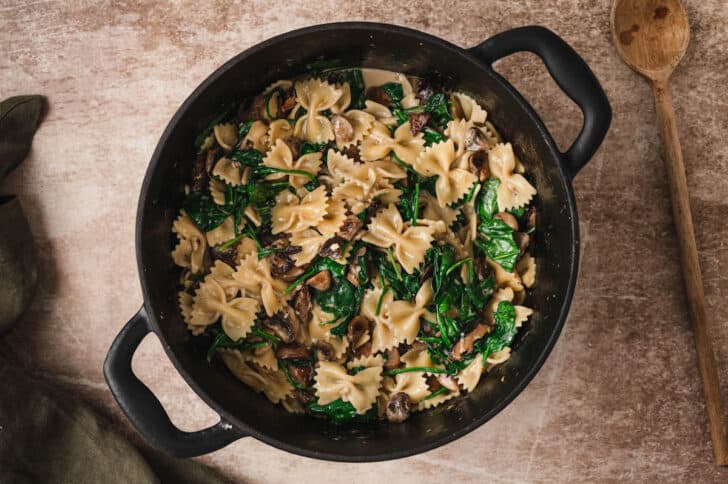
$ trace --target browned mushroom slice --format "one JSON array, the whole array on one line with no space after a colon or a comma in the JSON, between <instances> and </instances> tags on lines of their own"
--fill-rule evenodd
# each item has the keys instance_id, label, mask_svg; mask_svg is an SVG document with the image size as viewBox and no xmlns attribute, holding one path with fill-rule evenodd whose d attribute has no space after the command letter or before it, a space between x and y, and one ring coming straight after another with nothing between
<instances>
[{"instance_id":1,"label":"browned mushroom slice","mask_svg":"<svg viewBox=\"0 0 728 484\"><path fill-rule=\"evenodd\" d=\"M354 128L347 118L342 115L334 114L330 118L336 141L339 145L351 142L354 138Z\"/></svg>"},{"instance_id":2,"label":"browned mushroom slice","mask_svg":"<svg viewBox=\"0 0 728 484\"><path fill-rule=\"evenodd\" d=\"M507 224L510 228L517 232L518 228L518 222L515 216L510 213L506 212L497 212L492 218L498 219L502 221Z\"/></svg>"},{"instance_id":3,"label":"browned mushroom slice","mask_svg":"<svg viewBox=\"0 0 728 484\"><path fill-rule=\"evenodd\" d=\"M535 229L536 225L536 211L534 207L531 207L526 214L525 218L526 222L526 229L531 230Z\"/></svg>"},{"instance_id":4,"label":"browned mushroom slice","mask_svg":"<svg viewBox=\"0 0 728 484\"><path fill-rule=\"evenodd\" d=\"M428 264L422 271L419 280L421 286L426 280L433 276L434 268L432 264Z\"/></svg>"},{"instance_id":5,"label":"browned mushroom slice","mask_svg":"<svg viewBox=\"0 0 728 484\"><path fill-rule=\"evenodd\" d=\"M207 154L203 152L197 154L193 167L192 183L190 187L191 191L196 192L203 191L208 182L208 175L206 171L206 162Z\"/></svg>"},{"instance_id":6,"label":"browned mushroom slice","mask_svg":"<svg viewBox=\"0 0 728 484\"><path fill-rule=\"evenodd\" d=\"M472 127L467 130L464 140L464 143L466 150L475 152L482 150L489 150L489 145L487 139L484 134L479 128Z\"/></svg>"},{"instance_id":7,"label":"browned mushroom slice","mask_svg":"<svg viewBox=\"0 0 728 484\"><path fill-rule=\"evenodd\" d=\"M463 355L472 351L475 341L481 338L490 332L491 328L489 325L481 323L471 331L460 339L453 348L451 355L452 359L457 361L461 359Z\"/></svg>"},{"instance_id":8,"label":"browned mushroom slice","mask_svg":"<svg viewBox=\"0 0 728 484\"><path fill-rule=\"evenodd\" d=\"M371 356L372 343L371 339L365 343L361 345L352 352L352 356L354 359L358 358Z\"/></svg>"},{"instance_id":9,"label":"browned mushroom slice","mask_svg":"<svg viewBox=\"0 0 728 484\"><path fill-rule=\"evenodd\" d=\"M214 149L208 150L206 157L205 165L205 169L208 174L211 173L217 160L217 156L219 151L219 147Z\"/></svg>"},{"instance_id":10,"label":"browned mushroom slice","mask_svg":"<svg viewBox=\"0 0 728 484\"><path fill-rule=\"evenodd\" d=\"M309 365L299 366L291 364L292 365L288 365L288 371L292 379L301 386L308 387L312 382L313 372L313 368Z\"/></svg>"},{"instance_id":11,"label":"browned mushroom slice","mask_svg":"<svg viewBox=\"0 0 728 484\"><path fill-rule=\"evenodd\" d=\"M283 118L287 117L288 115L295 106L297 102L296 97L295 89L291 86L285 93L283 100L280 104L278 113L278 117Z\"/></svg>"},{"instance_id":12,"label":"browned mushroom slice","mask_svg":"<svg viewBox=\"0 0 728 484\"><path fill-rule=\"evenodd\" d=\"M275 353L277 358L287 360L295 359L302 360L307 360L311 359L312 355L310 350L304 346L296 343L286 344L279 345Z\"/></svg>"},{"instance_id":13,"label":"browned mushroom slice","mask_svg":"<svg viewBox=\"0 0 728 484\"><path fill-rule=\"evenodd\" d=\"M235 267L237 263L237 245L233 245L225 249L220 249L220 246L210 247L210 254L213 260L220 260L232 267Z\"/></svg>"},{"instance_id":14,"label":"browned mushroom slice","mask_svg":"<svg viewBox=\"0 0 728 484\"><path fill-rule=\"evenodd\" d=\"M307 286L303 285L299 290L294 298L293 307L303 324L308 324L310 319L311 309L312 308L310 292Z\"/></svg>"},{"instance_id":15,"label":"browned mushroom slice","mask_svg":"<svg viewBox=\"0 0 728 484\"><path fill-rule=\"evenodd\" d=\"M386 416L388 421L394 423L400 423L406 421L410 414L410 403L409 396L403 392L399 392L392 395L386 405Z\"/></svg>"},{"instance_id":16,"label":"browned mushroom slice","mask_svg":"<svg viewBox=\"0 0 728 484\"><path fill-rule=\"evenodd\" d=\"M391 348L387 353L387 358L384 367L387 370L391 370L399 367L400 363L400 354L398 348Z\"/></svg>"},{"instance_id":17,"label":"browned mushroom slice","mask_svg":"<svg viewBox=\"0 0 728 484\"><path fill-rule=\"evenodd\" d=\"M292 282L304 273L305 269L301 267L294 266L286 273L279 276L282 281L288 282Z\"/></svg>"},{"instance_id":18,"label":"browned mushroom slice","mask_svg":"<svg viewBox=\"0 0 728 484\"><path fill-rule=\"evenodd\" d=\"M457 382L451 377L447 375L438 375L437 379L441 386L446 388L452 392L457 392L459 389Z\"/></svg>"},{"instance_id":19,"label":"browned mushroom slice","mask_svg":"<svg viewBox=\"0 0 728 484\"><path fill-rule=\"evenodd\" d=\"M431 113L410 113L408 117L409 119L411 132L413 136L417 135L427 124L431 117Z\"/></svg>"},{"instance_id":20,"label":"browned mushroom slice","mask_svg":"<svg viewBox=\"0 0 728 484\"><path fill-rule=\"evenodd\" d=\"M354 215L348 215L345 219L341 227L337 233L337 236L347 241L352 241L357 232L363 227L364 223L358 216Z\"/></svg>"},{"instance_id":21,"label":"browned mushroom slice","mask_svg":"<svg viewBox=\"0 0 728 484\"><path fill-rule=\"evenodd\" d=\"M390 106L392 102L392 98L382 87L378 86L372 86L367 89L366 94L366 99L368 99L383 105L386 106Z\"/></svg>"},{"instance_id":22,"label":"browned mushroom slice","mask_svg":"<svg viewBox=\"0 0 728 484\"><path fill-rule=\"evenodd\" d=\"M482 281L486 279L490 276L491 270L486 263L485 258L475 258L475 272L478 279Z\"/></svg>"},{"instance_id":23,"label":"browned mushroom slice","mask_svg":"<svg viewBox=\"0 0 728 484\"><path fill-rule=\"evenodd\" d=\"M281 253L276 253L271 257L269 259L270 265L271 275L275 277L280 277L288 272L294 265L293 261L286 255Z\"/></svg>"},{"instance_id":24,"label":"browned mushroom slice","mask_svg":"<svg viewBox=\"0 0 728 484\"><path fill-rule=\"evenodd\" d=\"M366 343L364 336L369 332L370 326L370 321L364 316L358 315L350 320L347 330L347 337L352 348L356 349Z\"/></svg>"},{"instance_id":25,"label":"browned mushroom slice","mask_svg":"<svg viewBox=\"0 0 728 484\"><path fill-rule=\"evenodd\" d=\"M489 174L488 163L488 155L486 151L480 150L472 154L469 158L469 167L470 171L478 176L480 181L483 181L487 179Z\"/></svg>"},{"instance_id":26,"label":"browned mushroom slice","mask_svg":"<svg viewBox=\"0 0 728 484\"><path fill-rule=\"evenodd\" d=\"M274 315L273 317L263 319L262 324L265 328L273 332L277 336L278 336L283 343L292 343L294 340L296 331L293 322L286 318L284 318L278 315Z\"/></svg>"},{"instance_id":27,"label":"browned mushroom slice","mask_svg":"<svg viewBox=\"0 0 728 484\"><path fill-rule=\"evenodd\" d=\"M325 291L329 289L331 285L331 276L329 270L323 270L308 279L306 282L310 287L319 291Z\"/></svg>"},{"instance_id":28,"label":"browned mushroom slice","mask_svg":"<svg viewBox=\"0 0 728 484\"><path fill-rule=\"evenodd\" d=\"M325 242L321 249L320 248L319 255L322 257L328 257L334 259L338 259L342 256L343 242L345 241L338 237L334 237Z\"/></svg>"},{"instance_id":29,"label":"browned mushroom slice","mask_svg":"<svg viewBox=\"0 0 728 484\"><path fill-rule=\"evenodd\" d=\"M317 356L319 361L334 361L336 358L335 350L331 344L323 341L319 341L314 344L317 351Z\"/></svg>"},{"instance_id":30,"label":"browned mushroom slice","mask_svg":"<svg viewBox=\"0 0 728 484\"><path fill-rule=\"evenodd\" d=\"M531 238L529 234L524 232L518 232L514 234L514 239L519 248L519 257L523 255L526 251L530 244Z\"/></svg>"}]
</instances>

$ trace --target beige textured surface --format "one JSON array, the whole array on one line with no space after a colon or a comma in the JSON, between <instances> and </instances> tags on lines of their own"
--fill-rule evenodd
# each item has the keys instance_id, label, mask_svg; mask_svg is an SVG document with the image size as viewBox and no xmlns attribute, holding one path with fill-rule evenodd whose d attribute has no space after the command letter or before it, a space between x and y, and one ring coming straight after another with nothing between
<instances>
[{"instance_id":1,"label":"beige textured surface","mask_svg":"<svg viewBox=\"0 0 728 484\"><path fill-rule=\"evenodd\" d=\"M137 196L146 164L168 119L191 90L216 67L238 52L277 33L312 24L340 20L388 21L430 32L467 47L501 30L538 22L558 32L586 59L605 87L615 112L612 128L602 149L575 180L583 242L582 269L570 317L555 351L534 381L511 406L479 430L443 448L401 461L361 465L324 463L289 455L252 440L243 440L201 459L243 482L343 482L409 481L420 482L624 481L727 482L728 470L713 467L699 379L683 294L650 93L646 84L619 61L610 43L607 1L512 0L455 2L375 0L364 2L194 2L165 5L155 2L0 2L0 97L36 92L48 96L52 108L35 139L31 156L2 188L20 194L39 246L41 277L39 294L21 327L0 343L22 366L59 383L92 403L136 438L103 383L101 364L112 338L142 302L134 262L133 231ZM710 312L725 395L728 388L728 224L728 150L725 143L728 116L725 89L728 84L728 6L721 0L688 2L693 32L691 46L674 79L673 86ZM532 55L518 54L498 66L534 104L561 145L566 146L580 126L580 117ZM157 341L151 337L144 342L133 363L181 427L191 430L213 422L215 417L176 374Z\"/></svg>"}]
</instances>

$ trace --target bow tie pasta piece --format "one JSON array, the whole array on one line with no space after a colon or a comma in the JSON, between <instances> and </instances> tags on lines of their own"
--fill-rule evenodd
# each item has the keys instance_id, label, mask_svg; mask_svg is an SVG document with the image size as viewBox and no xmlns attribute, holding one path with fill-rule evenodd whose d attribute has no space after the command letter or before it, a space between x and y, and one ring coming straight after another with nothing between
<instances>
[{"instance_id":1,"label":"bow tie pasta piece","mask_svg":"<svg viewBox=\"0 0 728 484\"><path fill-rule=\"evenodd\" d=\"M223 243L235 238L234 220L232 216L225 218L222 224L207 232L206 233L206 239L209 246L212 247ZM244 220L241 220L241 227L244 226Z\"/></svg>"},{"instance_id":2,"label":"bow tie pasta piece","mask_svg":"<svg viewBox=\"0 0 728 484\"><path fill-rule=\"evenodd\" d=\"M209 326L222 317L222 327L225 333L234 341L244 337L251 329L256 317L259 307L258 300L247 297L240 297L228 301L222 287L213 278L206 278L196 292L192 311L190 317L190 321L193 326Z\"/></svg>"},{"instance_id":3,"label":"bow tie pasta piece","mask_svg":"<svg viewBox=\"0 0 728 484\"><path fill-rule=\"evenodd\" d=\"M517 292L523 291L524 287L521 278L517 272L509 272L502 268L501 265L489 259L486 259L486 264L490 267L494 274L495 281L497 287L508 287Z\"/></svg>"},{"instance_id":4,"label":"bow tie pasta piece","mask_svg":"<svg viewBox=\"0 0 728 484\"><path fill-rule=\"evenodd\" d=\"M233 185L241 185L243 174L243 168L241 164L228 158L223 157L216 162L212 172L213 175L228 184Z\"/></svg>"},{"instance_id":5,"label":"bow tie pasta piece","mask_svg":"<svg viewBox=\"0 0 728 484\"><path fill-rule=\"evenodd\" d=\"M448 138L452 140L456 148L455 155L455 161L454 165L458 168L464 169L468 169L468 162L470 153L466 151L466 137L469 130L472 126L472 122L464 120L454 120L447 123L447 126L444 133ZM462 156L466 154L469 156Z\"/></svg>"},{"instance_id":6,"label":"bow tie pasta piece","mask_svg":"<svg viewBox=\"0 0 728 484\"><path fill-rule=\"evenodd\" d=\"M459 391L454 392L450 392L441 394L429 399L420 401L416 408L419 411L421 411L436 407L443 403L460 395Z\"/></svg>"},{"instance_id":7,"label":"bow tie pasta piece","mask_svg":"<svg viewBox=\"0 0 728 484\"><path fill-rule=\"evenodd\" d=\"M487 115L486 111L471 97L461 92L456 92L451 95L451 113L455 119L465 120L475 124L481 124L485 123Z\"/></svg>"},{"instance_id":8,"label":"bow tie pasta piece","mask_svg":"<svg viewBox=\"0 0 728 484\"><path fill-rule=\"evenodd\" d=\"M535 258L529 255L526 255L519 260L516 266L516 270L520 276L523 283L527 288L531 288L535 284L536 270L536 265Z\"/></svg>"},{"instance_id":9,"label":"bow tie pasta piece","mask_svg":"<svg viewBox=\"0 0 728 484\"><path fill-rule=\"evenodd\" d=\"M521 327L533 313L532 309L524 306L516 305L514 306L515 312L515 324L517 328Z\"/></svg>"},{"instance_id":10,"label":"bow tie pasta piece","mask_svg":"<svg viewBox=\"0 0 728 484\"><path fill-rule=\"evenodd\" d=\"M372 332L372 353L383 351L398 345L399 343L390 324L389 314L391 305L393 301L393 291L388 291L382 296L383 289L375 284L374 288L366 291L362 300L361 314L375 323ZM379 306L379 310L377 313L377 306Z\"/></svg>"},{"instance_id":11,"label":"bow tie pasta piece","mask_svg":"<svg viewBox=\"0 0 728 484\"><path fill-rule=\"evenodd\" d=\"M375 119L373 115L361 110L351 110L332 116L331 119L337 146L340 150L358 143L371 131Z\"/></svg>"},{"instance_id":12,"label":"bow tie pasta piece","mask_svg":"<svg viewBox=\"0 0 728 484\"><path fill-rule=\"evenodd\" d=\"M285 170L295 170L308 172L313 175L317 175L320 171L322 154L318 152L303 155L296 160L293 159L293 155L288 144L279 139L272 148L262 160L263 165L273 168ZM303 175L279 173L274 173L266 176L266 180L274 180L288 177L289 184L295 188L300 188L311 180Z\"/></svg>"},{"instance_id":13,"label":"bow tie pasta piece","mask_svg":"<svg viewBox=\"0 0 728 484\"><path fill-rule=\"evenodd\" d=\"M426 191L421 191L419 200L420 202L422 217L425 219L442 221L446 227L450 227L458 216L458 211L459 210L441 206L435 197Z\"/></svg>"},{"instance_id":14,"label":"bow tie pasta piece","mask_svg":"<svg viewBox=\"0 0 728 484\"><path fill-rule=\"evenodd\" d=\"M369 223L367 233L361 238L366 242L382 248L394 247L394 255L409 275L421 264L425 257L425 253L432 243L435 234L444 228L444 224L440 223L412 226L403 222L401 215L394 204L390 204L387 208L379 212Z\"/></svg>"},{"instance_id":15,"label":"bow tie pasta piece","mask_svg":"<svg viewBox=\"0 0 728 484\"><path fill-rule=\"evenodd\" d=\"M327 239L333 237L339 230L346 218L346 207L344 202L340 200L329 200L324 217L317 225L316 227L319 233L327 238Z\"/></svg>"},{"instance_id":16,"label":"bow tie pasta piece","mask_svg":"<svg viewBox=\"0 0 728 484\"><path fill-rule=\"evenodd\" d=\"M375 122L369 135L362 142L360 146L360 155L363 161L373 161L383 159L393 152L402 160L409 165L413 165L422 151L425 143L422 133L413 136L411 130L409 120L397 128L392 137L388 128L382 123Z\"/></svg>"},{"instance_id":17,"label":"bow tie pasta piece","mask_svg":"<svg viewBox=\"0 0 728 484\"><path fill-rule=\"evenodd\" d=\"M274 235L284 232L291 233L299 232L310 227L314 227L323 220L327 213L328 199L325 186L320 186L311 192L300 190L301 197L286 190L281 191L276 197L276 203L271 212L272 220L272 231Z\"/></svg>"},{"instance_id":18,"label":"bow tie pasta piece","mask_svg":"<svg viewBox=\"0 0 728 484\"><path fill-rule=\"evenodd\" d=\"M240 144L241 149L247 150L248 149L255 149L263 153L267 151L269 147L268 130L269 129L266 123L257 120L252 123L247 135L243 139Z\"/></svg>"},{"instance_id":19,"label":"bow tie pasta piece","mask_svg":"<svg viewBox=\"0 0 728 484\"><path fill-rule=\"evenodd\" d=\"M401 360L405 365L406 368L445 368L441 365L435 364L431 358L426 348L427 347L421 347L415 346L401 356ZM423 374L429 375L433 373L425 371Z\"/></svg>"},{"instance_id":20,"label":"bow tie pasta piece","mask_svg":"<svg viewBox=\"0 0 728 484\"><path fill-rule=\"evenodd\" d=\"M291 236L290 240L292 246L297 246L301 248L299 252L292 254L295 265L300 267L312 261L318 254L324 243L331 237L321 234L313 229L306 229L299 232L294 232Z\"/></svg>"},{"instance_id":21,"label":"bow tie pasta piece","mask_svg":"<svg viewBox=\"0 0 728 484\"><path fill-rule=\"evenodd\" d=\"M366 356L360 356L351 360L347 361L346 367L351 370L351 369L359 367L363 367L367 368L379 366L384 366L384 360L382 355L370 355Z\"/></svg>"},{"instance_id":22,"label":"bow tie pasta piece","mask_svg":"<svg viewBox=\"0 0 728 484\"><path fill-rule=\"evenodd\" d=\"M393 302L389 309L389 319L390 325L398 342L413 343L420 329L420 318L424 317L429 320L434 322L435 318L425 307L430 303L433 297L433 292L431 280L429 279L422 284L416 295L414 303L404 300L398 300Z\"/></svg>"},{"instance_id":23,"label":"bow tie pasta piece","mask_svg":"<svg viewBox=\"0 0 728 484\"><path fill-rule=\"evenodd\" d=\"M178 238L178 243L173 250L171 254L175 264L181 267L190 269L193 274L201 274L204 270L204 261L207 250L207 244L205 235L197 227L183 209L178 217L174 222L172 229Z\"/></svg>"},{"instance_id":24,"label":"bow tie pasta piece","mask_svg":"<svg viewBox=\"0 0 728 484\"><path fill-rule=\"evenodd\" d=\"M334 184L340 184L348 182L352 182L366 189L370 189L377 181L377 172L374 166L369 164L356 162L346 155L330 149L327 155L327 167L329 174L333 180Z\"/></svg>"},{"instance_id":25,"label":"bow tie pasta piece","mask_svg":"<svg viewBox=\"0 0 728 484\"><path fill-rule=\"evenodd\" d=\"M182 314L183 320L186 324L188 329L194 335L199 335L204 333L206 326L195 326L191 324L191 317L194 300L193 296L189 293L183 290L178 292L178 302L181 314Z\"/></svg>"},{"instance_id":26,"label":"bow tie pasta piece","mask_svg":"<svg viewBox=\"0 0 728 484\"><path fill-rule=\"evenodd\" d=\"M238 283L233 277L235 271L232 267L221 260L216 260L205 279L211 278L215 280L223 289L228 299L231 299L238 295L241 288Z\"/></svg>"},{"instance_id":27,"label":"bow tie pasta piece","mask_svg":"<svg viewBox=\"0 0 728 484\"><path fill-rule=\"evenodd\" d=\"M418 372L396 374L394 378L388 378L383 385L385 390L390 396L400 392L403 392L407 394L411 403L418 403L424 399L430 392L428 385L422 373Z\"/></svg>"},{"instance_id":28,"label":"bow tie pasta piece","mask_svg":"<svg viewBox=\"0 0 728 484\"><path fill-rule=\"evenodd\" d=\"M235 350L221 349L218 351L224 363L235 377L250 387L258 393L263 392L268 399L273 403L278 403L289 395L293 394L294 388L288 381L284 373L280 370L276 371L260 367L251 362L246 362L240 352Z\"/></svg>"},{"instance_id":29,"label":"bow tie pasta piece","mask_svg":"<svg viewBox=\"0 0 728 484\"><path fill-rule=\"evenodd\" d=\"M338 363L328 362L320 362L316 370L315 384L316 392L320 404L325 405L340 398L344 401L350 402L358 414L362 415L375 403L379 390L382 378L382 366L367 368L353 375L349 375L344 367Z\"/></svg>"},{"instance_id":30,"label":"bow tie pasta piece","mask_svg":"<svg viewBox=\"0 0 728 484\"><path fill-rule=\"evenodd\" d=\"M413 168L426 176L438 176L435 186L436 196L441 206L449 205L465 196L478 179L474 174L467 170L452 167L456 155L452 139L434 145L426 149L416 161Z\"/></svg>"},{"instance_id":31,"label":"bow tie pasta piece","mask_svg":"<svg viewBox=\"0 0 728 484\"><path fill-rule=\"evenodd\" d=\"M386 159L382 160L376 160L368 163L368 166L372 167L376 171L378 179L387 179L393 181L403 180L407 178L407 172L405 168L390 159Z\"/></svg>"},{"instance_id":32,"label":"bow tie pasta piece","mask_svg":"<svg viewBox=\"0 0 728 484\"><path fill-rule=\"evenodd\" d=\"M290 122L286 119L279 119L272 122L268 128L267 136L268 142L273 148L279 140L284 140L284 139L293 135L293 127Z\"/></svg>"},{"instance_id":33,"label":"bow tie pasta piece","mask_svg":"<svg viewBox=\"0 0 728 484\"><path fill-rule=\"evenodd\" d=\"M469 392L473 391L479 382L484 369L482 357L476 356L468 366L460 371L455 377L457 381L463 388Z\"/></svg>"},{"instance_id":34,"label":"bow tie pasta piece","mask_svg":"<svg viewBox=\"0 0 728 484\"><path fill-rule=\"evenodd\" d=\"M226 184L216 178L210 177L208 185L211 197L216 205L225 205L225 200Z\"/></svg>"},{"instance_id":35,"label":"bow tie pasta piece","mask_svg":"<svg viewBox=\"0 0 728 484\"><path fill-rule=\"evenodd\" d=\"M485 372L493 367L506 361L510 358L511 352L511 347L507 347L497 352L492 353L486 358Z\"/></svg>"},{"instance_id":36,"label":"bow tie pasta piece","mask_svg":"<svg viewBox=\"0 0 728 484\"><path fill-rule=\"evenodd\" d=\"M398 118L392 115L390 109L383 105L374 101L366 100L364 112L374 116L376 121L386 126L394 126L398 123Z\"/></svg>"},{"instance_id":37,"label":"bow tie pasta piece","mask_svg":"<svg viewBox=\"0 0 728 484\"><path fill-rule=\"evenodd\" d=\"M516 159L511 143L495 145L488 153L489 168L491 175L496 177L501 181L497 191L498 206L500 211L523 207L528 204L536 193L536 189L521 175L514 172L516 165Z\"/></svg>"},{"instance_id":38,"label":"bow tie pasta piece","mask_svg":"<svg viewBox=\"0 0 728 484\"><path fill-rule=\"evenodd\" d=\"M333 315L324 311L318 304L314 304L311 313L311 318L308 326L310 339L315 343L320 341L330 344L334 351L334 358L339 359L343 357L348 345L348 339L335 336L330 332L330 328L334 327L334 319Z\"/></svg>"},{"instance_id":39,"label":"bow tie pasta piece","mask_svg":"<svg viewBox=\"0 0 728 484\"><path fill-rule=\"evenodd\" d=\"M332 200L342 200L352 213L359 213L372 203L375 198L381 203L397 203L401 194L401 190L394 187L389 180L386 174L390 172L396 175L400 174L391 166L382 162L358 163L345 155L329 150L327 161L327 167L334 187L332 191Z\"/></svg>"},{"instance_id":40,"label":"bow tie pasta piece","mask_svg":"<svg viewBox=\"0 0 728 484\"><path fill-rule=\"evenodd\" d=\"M334 139L334 132L330 121L321 112L332 108L341 97L343 92L327 82L315 79L296 82L295 89L298 101L307 113L299 118L294 129L295 135L315 143L321 143Z\"/></svg>"},{"instance_id":41,"label":"bow tie pasta piece","mask_svg":"<svg viewBox=\"0 0 728 484\"><path fill-rule=\"evenodd\" d=\"M331 112L337 114L345 112L349 107L351 103L351 89L349 83L345 82L341 84L336 83L334 87L342 92L338 99L330 109Z\"/></svg>"},{"instance_id":42,"label":"bow tie pasta piece","mask_svg":"<svg viewBox=\"0 0 728 484\"><path fill-rule=\"evenodd\" d=\"M273 278L270 272L270 261L266 258L258 261L257 252L244 258L240 263L232 277L246 293L257 297L261 300L268 316L272 316L284 306L286 299L284 292L286 287L286 283L280 280Z\"/></svg>"},{"instance_id":43,"label":"bow tie pasta piece","mask_svg":"<svg viewBox=\"0 0 728 484\"><path fill-rule=\"evenodd\" d=\"M213 131L216 140L219 146L223 148L227 152L232 151L238 141L238 135L236 125L229 123L224 124L218 124L214 126Z\"/></svg>"},{"instance_id":44,"label":"bow tie pasta piece","mask_svg":"<svg viewBox=\"0 0 728 484\"><path fill-rule=\"evenodd\" d=\"M278 370L279 367L277 359L271 343L269 342L264 346L242 352L241 353L242 358L246 361L254 363L259 367L271 370Z\"/></svg>"}]
</instances>

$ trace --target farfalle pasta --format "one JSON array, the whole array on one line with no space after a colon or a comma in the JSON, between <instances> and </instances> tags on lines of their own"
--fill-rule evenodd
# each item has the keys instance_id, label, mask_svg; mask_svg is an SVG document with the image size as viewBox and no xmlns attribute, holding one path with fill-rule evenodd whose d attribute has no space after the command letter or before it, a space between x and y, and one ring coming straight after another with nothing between
<instances>
[{"instance_id":1,"label":"farfalle pasta","mask_svg":"<svg viewBox=\"0 0 728 484\"><path fill-rule=\"evenodd\" d=\"M473 392L491 369L512 357L514 336L537 315L528 305L528 291L537 284L536 260L533 256L536 191L512 147L495 128L476 95L423 88L423 80L383 71L340 69L309 77L277 80L238 109L220 117L198 137L193 183L186 189L184 203L172 224L171 259L181 269L178 299L180 318L192 335L210 339L209 359L219 358L238 381L291 413L327 418L332 424L380 419L395 423Z\"/></svg>"}]
</instances>

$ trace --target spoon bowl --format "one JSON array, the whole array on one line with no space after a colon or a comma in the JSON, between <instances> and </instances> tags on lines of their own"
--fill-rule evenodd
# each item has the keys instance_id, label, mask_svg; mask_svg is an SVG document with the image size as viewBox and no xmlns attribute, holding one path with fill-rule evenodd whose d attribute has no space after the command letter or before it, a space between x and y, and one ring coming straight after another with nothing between
<instances>
[{"instance_id":1,"label":"spoon bowl","mask_svg":"<svg viewBox=\"0 0 728 484\"><path fill-rule=\"evenodd\" d=\"M667 80L684 55L689 42L690 30L686 11L679 0L616 0L613 4L611 14L613 41L620 56L629 67L650 80Z\"/></svg>"}]
</instances>

